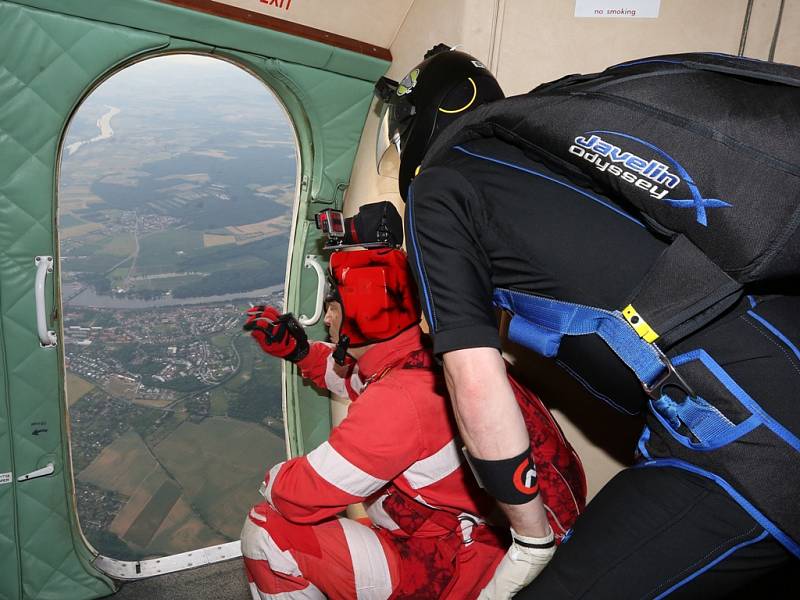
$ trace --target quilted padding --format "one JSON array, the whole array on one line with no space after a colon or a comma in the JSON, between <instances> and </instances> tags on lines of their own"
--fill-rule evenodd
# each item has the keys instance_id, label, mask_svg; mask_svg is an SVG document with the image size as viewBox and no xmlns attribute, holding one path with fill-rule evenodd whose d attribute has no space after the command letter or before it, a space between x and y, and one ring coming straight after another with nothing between
<instances>
[{"instance_id":1,"label":"quilted padding","mask_svg":"<svg viewBox=\"0 0 800 600\"><path fill-rule=\"evenodd\" d=\"M113 583L95 570L75 522L63 395L63 349L41 348L37 339L34 298L35 255L57 255L55 236L55 194L59 144L70 115L87 91L117 66L152 50L208 51L216 39L253 41L253 32L244 25L207 16L181 20L174 7L149 0L125 0L124 10L105 16L119 25L103 24L104 8L93 21L30 7L32 0L0 2L0 600L38 599L81 600L108 595L114 591ZM282 98L294 122L301 147L301 218L309 216L318 204L337 205L348 182L358 142L371 98L371 75L381 70L370 62L370 77L342 74L362 68L363 56L348 67L345 54L338 58L336 72L296 63L220 48L214 51L242 63L270 83ZM293 452L319 444L331 428L327 404L319 400L314 391L294 378L287 387L287 427ZM303 219L295 231L287 309L311 315L317 279L302 266L305 253L315 251L319 234ZM23 482L2 483L4 472L20 476L50 462L57 466L54 475ZM45 286L50 316L61 309L54 280L58 280L58 267ZM90 9L96 0L69 0L70 11ZM186 33L186 22L203 24L190 33L192 41L175 38L175 32ZM142 30L141 23L158 24L159 34ZM56 11L61 3L41 2ZM103 6L123 6L118 1ZM50 327L60 329L54 318Z\"/></svg>"},{"instance_id":2,"label":"quilted padding","mask_svg":"<svg viewBox=\"0 0 800 600\"><path fill-rule=\"evenodd\" d=\"M88 555L78 537L70 504L71 487L64 444L64 412L60 391L59 350L40 348L37 337L34 298L34 255L54 255L54 184L59 140L72 109L97 76L130 56L168 44L166 37L87 22L0 2L0 291L0 306L4 379L0 394L0 473L12 471L15 477L54 462L57 470L53 476L0 486L1 556L0 597L63 600L67 598L97 598L113 592L113 584L90 567ZM52 279L47 286L48 299L53 300ZM15 531L18 543L6 536Z\"/></svg>"},{"instance_id":3,"label":"quilted padding","mask_svg":"<svg viewBox=\"0 0 800 600\"><path fill-rule=\"evenodd\" d=\"M60 13L164 34L174 38L199 41L206 45L218 48L234 49L256 55L265 55L277 59L351 77L373 82L383 75L389 65L386 61L366 55L257 26L230 21L222 21L214 16L164 3L160 0L13 0L15 3Z\"/></svg>"},{"instance_id":4,"label":"quilted padding","mask_svg":"<svg viewBox=\"0 0 800 600\"><path fill-rule=\"evenodd\" d=\"M0 555L0 582L0 598L17 598L19 594L19 579L18 575L19 563L16 548L16 515L14 489L10 479L12 475L12 445L10 436L8 398L7 389L5 356L2 343L0 343ZM3 338L2 322L0 319L0 342ZM0 303L2 303L2 289L0 285Z\"/></svg>"},{"instance_id":5,"label":"quilted padding","mask_svg":"<svg viewBox=\"0 0 800 600\"><path fill-rule=\"evenodd\" d=\"M347 80L339 75L327 73L321 78L319 70L297 65L285 65L285 69L295 83L300 86L304 106L313 113L315 122L320 126L312 130L319 153L314 159L315 171L312 181L311 201L322 200L325 204L335 199L341 201L341 190L336 190L337 184L348 182L366 114L372 99L373 84L355 80ZM356 122L359 127L352 127ZM314 213L319 208L313 207Z\"/></svg>"}]
</instances>

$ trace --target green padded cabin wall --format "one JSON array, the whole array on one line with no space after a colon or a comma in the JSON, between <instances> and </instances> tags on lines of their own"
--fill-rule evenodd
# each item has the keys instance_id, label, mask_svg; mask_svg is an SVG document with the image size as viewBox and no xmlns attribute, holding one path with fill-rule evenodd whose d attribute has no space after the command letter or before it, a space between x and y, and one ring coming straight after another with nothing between
<instances>
[{"instance_id":1,"label":"green padded cabin wall","mask_svg":"<svg viewBox=\"0 0 800 600\"><path fill-rule=\"evenodd\" d=\"M114 591L113 583L93 569L75 519L63 386L63 357L61 348L41 349L37 339L33 288L35 255L57 255L55 232L55 195L59 144L73 110L93 86L126 63L152 53L183 51L206 52L233 60L261 77L282 99L294 123L300 145L301 191L287 294L288 309L298 313L312 314L317 282L312 270L302 268L305 253L319 254L320 238L307 219L318 205L338 205L350 175L374 80L386 70L385 62L261 28L191 12L151 0L70 0L0 0L0 369L0 600L34 599L79 600L104 596ZM328 403L290 371L287 383L287 425L293 454L322 442L331 426ZM32 471L52 461L57 466L54 475L20 483L3 479ZM46 286L48 314L58 308L58 267ZM34 437L31 423L46 423L47 432ZM311 329L311 336L322 333L321 323ZM50 327L61 329L57 319Z\"/></svg>"},{"instance_id":2,"label":"green padded cabin wall","mask_svg":"<svg viewBox=\"0 0 800 600\"><path fill-rule=\"evenodd\" d=\"M74 104L97 74L129 56L166 45L168 37L137 32L122 36L114 27L87 27L59 15L37 12L7 3L0 3L0 152L0 310L2 322L5 385L2 392L8 411L6 426L12 446L4 450L2 471L18 476L55 462L55 474L20 483L15 481L2 487L2 513L15 515L11 524L16 538L14 546L2 549L3 577L0 581L0 595L9 598L57 599L98 597L113 591L112 583L96 574L78 536L69 499L71 491L62 400L59 349L40 348L35 325L33 256L54 254L54 188L56 155L62 130ZM17 573L5 573L9 556L14 556ZM34 429L47 429L34 436ZM52 309L52 290L48 308Z\"/></svg>"},{"instance_id":3,"label":"green padded cabin wall","mask_svg":"<svg viewBox=\"0 0 800 600\"><path fill-rule=\"evenodd\" d=\"M16 528L15 523L16 515L14 490L11 484L12 444L10 436L8 399L5 373L7 369L2 341L3 337L2 321L0 318L0 581L4 582L0 587L0 598L17 598L19 594L19 581L18 572L19 564L16 549ZM2 290L0 286L0 303L2 303Z\"/></svg>"}]
</instances>

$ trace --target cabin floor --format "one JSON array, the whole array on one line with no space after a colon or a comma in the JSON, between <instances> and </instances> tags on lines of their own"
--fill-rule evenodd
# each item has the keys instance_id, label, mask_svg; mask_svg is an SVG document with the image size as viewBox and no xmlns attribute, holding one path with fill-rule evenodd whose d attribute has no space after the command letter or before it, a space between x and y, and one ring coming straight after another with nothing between
<instances>
[{"instance_id":1,"label":"cabin floor","mask_svg":"<svg viewBox=\"0 0 800 600\"><path fill-rule=\"evenodd\" d=\"M115 600L251 600L251 596L245 575L242 559L241 558L142 580L122 583L119 592L107 598Z\"/></svg>"},{"instance_id":2,"label":"cabin floor","mask_svg":"<svg viewBox=\"0 0 800 600\"><path fill-rule=\"evenodd\" d=\"M198 568L141 580L121 583L119 592L107 598L115 600L252 600L245 576L243 561L239 558ZM728 600L751 600L755 598L770 598L774 600L783 600L796 599L800 578L796 563L792 562L769 577L762 578L736 593L728 596Z\"/></svg>"},{"instance_id":3,"label":"cabin floor","mask_svg":"<svg viewBox=\"0 0 800 600\"><path fill-rule=\"evenodd\" d=\"M244 569L241 558L194 569L131 582L121 583L121 590L108 598L115 600L252 600L244 573ZM750 600L756 598L770 598L774 600L788 600L797 598L797 591L800 580L796 563L790 563L772 575L761 579L732 595L726 600Z\"/></svg>"}]
</instances>

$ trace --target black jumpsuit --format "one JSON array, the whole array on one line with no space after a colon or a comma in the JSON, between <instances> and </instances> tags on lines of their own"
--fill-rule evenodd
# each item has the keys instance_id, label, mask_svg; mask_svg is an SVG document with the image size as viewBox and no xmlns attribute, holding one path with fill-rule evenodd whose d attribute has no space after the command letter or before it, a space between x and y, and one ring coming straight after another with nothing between
<instances>
[{"instance_id":1,"label":"black jumpsuit","mask_svg":"<svg viewBox=\"0 0 800 600\"><path fill-rule=\"evenodd\" d=\"M640 463L615 476L590 504L546 570L517 598L599 598L726 597L738 587L790 564L800 553L800 296L758 296L755 291L718 319L670 349L668 353L695 391L737 425L735 442L697 449L689 437L647 406L649 401L636 377L597 335L564 337L555 360L594 395L627 413L646 412L646 426L636 453ZM415 178L408 194L405 238L437 354L468 347L501 347L492 296L498 287L610 310L619 310L667 244L609 199L579 187L497 139L481 139L454 148ZM784 597L796 597L797 587Z\"/></svg>"}]
</instances>

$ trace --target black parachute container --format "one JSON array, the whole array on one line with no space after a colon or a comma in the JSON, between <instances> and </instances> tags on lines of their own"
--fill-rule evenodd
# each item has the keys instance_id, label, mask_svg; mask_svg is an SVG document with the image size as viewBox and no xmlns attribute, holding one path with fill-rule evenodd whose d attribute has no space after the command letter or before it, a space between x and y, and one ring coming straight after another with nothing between
<instances>
[{"instance_id":1,"label":"black parachute container","mask_svg":"<svg viewBox=\"0 0 800 600\"><path fill-rule=\"evenodd\" d=\"M700 326L733 302L741 291L741 283L800 276L800 67L717 54L696 53L651 57L617 65L592 75L571 75L543 85L526 94L490 104L462 117L441 134L425 157L423 170L450 148L477 138L494 136L519 146L527 155L568 176L573 181L608 196L673 242L632 298L654 327L675 340Z\"/></svg>"}]
</instances>

